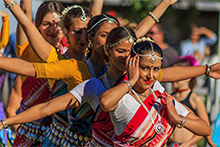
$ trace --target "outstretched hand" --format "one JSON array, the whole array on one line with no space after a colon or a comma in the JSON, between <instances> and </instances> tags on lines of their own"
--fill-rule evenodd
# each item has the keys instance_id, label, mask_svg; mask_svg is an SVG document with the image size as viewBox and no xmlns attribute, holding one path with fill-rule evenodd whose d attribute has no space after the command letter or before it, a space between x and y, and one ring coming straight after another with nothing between
<instances>
[{"instance_id":1,"label":"outstretched hand","mask_svg":"<svg viewBox=\"0 0 220 147\"><path fill-rule=\"evenodd\" d=\"M128 78L130 82L134 85L137 81L139 78L139 55L137 54L132 58L130 58L130 54L128 57L126 61L127 69Z\"/></svg>"},{"instance_id":2,"label":"outstretched hand","mask_svg":"<svg viewBox=\"0 0 220 147\"><path fill-rule=\"evenodd\" d=\"M220 63L217 63L210 66L210 71L209 76L216 79L220 79Z\"/></svg>"},{"instance_id":3,"label":"outstretched hand","mask_svg":"<svg viewBox=\"0 0 220 147\"><path fill-rule=\"evenodd\" d=\"M4 11L0 10L0 17L4 17L3 18L7 16L8 13Z\"/></svg>"}]
</instances>

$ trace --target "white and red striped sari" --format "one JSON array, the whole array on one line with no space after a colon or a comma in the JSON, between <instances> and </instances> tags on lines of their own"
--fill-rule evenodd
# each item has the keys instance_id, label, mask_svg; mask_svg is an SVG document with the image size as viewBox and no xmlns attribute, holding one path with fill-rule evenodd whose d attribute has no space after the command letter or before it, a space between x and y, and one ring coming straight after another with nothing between
<instances>
[{"instance_id":1,"label":"white and red striped sari","mask_svg":"<svg viewBox=\"0 0 220 147\"><path fill-rule=\"evenodd\" d=\"M153 95L148 96L144 102L150 113L149 115L143 106L135 100L133 96L127 93L119 102L118 107L114 111L110 112L111 119L115 129L115 134L112 138L115 146L147 146L151 147L156 146L162 146L166 143L167 139L172 133L175 125L174 124L169 117L168 112L165 105L158 106L154 103L155 101ZM155 124L159 122L159 114L161 117L161 122L165 129L164 133L160 135L156 133L154 129L154 125L152 124L150 116L151 114ZM187 115L188 114L187 110L183 106L178 104L176 109L182 109L183 115ZM156 91L155 93L158 99L159 95L160 97L160 92ZM174 104L179 102L174 101Z\"/></svg>"}]
</instances>

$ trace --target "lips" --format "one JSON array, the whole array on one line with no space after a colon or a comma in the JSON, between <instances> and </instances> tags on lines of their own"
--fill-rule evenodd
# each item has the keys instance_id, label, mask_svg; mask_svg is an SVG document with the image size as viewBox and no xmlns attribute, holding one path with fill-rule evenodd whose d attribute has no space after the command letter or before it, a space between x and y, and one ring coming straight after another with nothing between
<instances>
[{"instance_id":1,"label":"lips","mask_svg":"<svg viewBox=\"0 0 220 147\"><path fill-rule=\"evenodd\" d=\"M147 85L148 83L148 85L152 83L152 81L144 80Z\"/></svg>"},{"instance_id":2,"label":"lips","mask_svg":"<svg viewBox=\"0 0 220 147\"><path fill-rule=\"evenodd\" d=\"M47 35L52 38L56 38L58 36L55 34L51 34L53 35Z\"/></svg>"}]
</instances>

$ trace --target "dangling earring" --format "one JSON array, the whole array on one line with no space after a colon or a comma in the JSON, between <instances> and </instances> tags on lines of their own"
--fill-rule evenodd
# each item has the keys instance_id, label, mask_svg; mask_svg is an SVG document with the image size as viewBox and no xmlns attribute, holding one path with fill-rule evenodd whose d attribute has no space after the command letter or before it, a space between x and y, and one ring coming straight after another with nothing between
<instances>
[{"instance_id":1,"label":"dangling earring","mask_svg":"<svg viewBox=\"0 0 220 147\"><path fill-rule=\"evenodd\" d=\"M92 45L89 41L88 46L88 48L92 48Z\"/></svg>"}]
</instances>

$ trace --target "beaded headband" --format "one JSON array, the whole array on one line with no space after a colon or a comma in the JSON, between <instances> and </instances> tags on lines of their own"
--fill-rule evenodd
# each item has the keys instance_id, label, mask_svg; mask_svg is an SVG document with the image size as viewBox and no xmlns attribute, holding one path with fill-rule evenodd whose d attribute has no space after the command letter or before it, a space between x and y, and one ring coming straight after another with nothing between
<instances>
[{"instance_id":1,"label":"beaded headband","mask_svg":"<svg viewBox=\"0 0 220 147\"><path fill-rule=\"evenodd\" d=\"M131 35L127 29L126 27L123 27L126 31L128 35L128 36L111 45L109 45L109 48L112 48L116 46L122 42L128 39L129 43L134 43L134 39L135 40L133 36L131 36Z\"/></svg>"},{"instance_id":2,"label":"beaded headband","mask_svg":"<svg viewBox=\"0 0 220 147\"><path fill-rule=\"evenodd\" d=\"M111 24L114 22L118 25L120 24L116 21L116 20L105 15L102 16L106 16L100 20L96 23L88 30L86 31L89 32L95 27L99 24L104 21L106 21Z\"/></svg>"},{"instance_id":3,"label":"beaded headband","mask_svg":"<svg viewBox=\"0 0 220 147\"><path fill-rule=\"evenodd\" d=\"M84 10L81 6L77 5L74 5L70 6L69 8L69 6L65 8L62 12L60 17L61 21L60 22L61 28L64 28L64 20L66 15L71 9L80 8L82 12L81 21L85 22L87 20L85 11Z\"/></svg>"},{"instance_id":4,"label":"beaded headband","mask_svg":"<svg viewBox=\"0 0 220 147\"><path fill-rule=\"evenodd\" d=\"M154 49L152 43L149 41L148 41L151 47L151 52L152 50L151 54L145 55L139 54L139 56L144 57L150 57L150 61L153 65L156 61L156 57L157 58L161 60L164 58L162 57L157 56L154 52ZM138 53L134 50L134 47L132 47L132 51L136 54Z\"/></svg>"}]
</instances>

